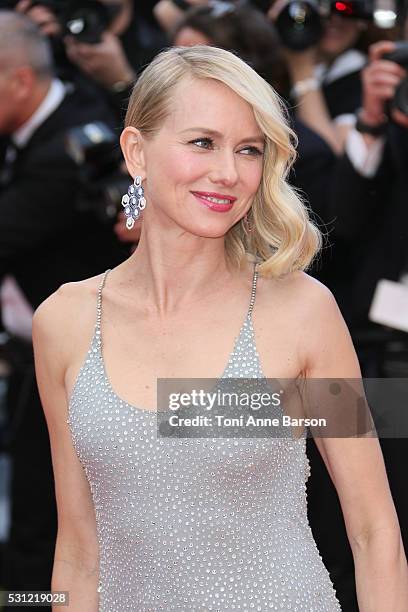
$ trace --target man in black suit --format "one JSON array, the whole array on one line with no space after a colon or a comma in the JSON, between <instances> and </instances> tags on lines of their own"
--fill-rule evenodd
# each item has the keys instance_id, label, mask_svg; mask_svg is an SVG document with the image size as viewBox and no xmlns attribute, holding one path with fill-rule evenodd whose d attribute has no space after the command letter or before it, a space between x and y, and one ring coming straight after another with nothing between
<instances>
[{"instance_id":1,"label":"man in black suit","mask_svg":"<svg viewBox=\"0 0 408 612\"><path fill-rule=\"evenodd\" d=\"M335 233L344 246L343 276L339 285L339 304L348 323L359 355L363 373L366 377L401 376L383 368L387 340L408 347L408 334L391 330L370 321L368 317L370 307L378 281L384 279L399 281L408 271L408 117L395 106L395 93L402 80L407 77L407 71L396 63L383 59L383 55L394 50L394 42L384 41L370 47L370 63L363 71L363 105L354 131L350 133L346 148L347 152L339 162L333 187L333 199L336 217ZM393 496L399 518L404 545L408 551L408 495L404 470L408 457L408 440L401 431L401 438L380 440Z\"/></svg>"},{"instance_id":2,"label":"man in black suit","mask_svg":"<svg viewBox=\"0 0 408 612\"><path fill-rule=\"evenodd\" d=\"M370 50L370 63L363 71L363 102L355 129L349 135L346 147L346 154L339 160L334 176L332 200L336 222L335 231L337 239L345 245L348 251L348 259L343 264L342 290L339 301L346 319L353 332L374 326L368 321L368 313L377 282L382 278L398 280L408 262L408 208L407 204L408 188L408 117L392 105L395 93L402 80L407 77L407 71L396 63L382 58L383 54L393 51L395 44L389 41L383 41L372 46ZM386 113L387 104L391 106L390 119Z\"/></svg>"},{"instance_id":3,"label":"man in black suit","mask_svg":"<svg viewBox=\"0 0 408 612\"><path fill-rule=\"evenodd\" d=\"M63 283L82 279L99 273L120 263L128 254L113 234L111 225L102 223L94 213L79 211L76 204L81 187L78 168L66 153L65 146L66 131L74 126L97 120L110 124L113 120L109 110L95 97L70 85L66 85L54 77L51 55L47 41L30 19L9 11L0 11L0 133L3 140L4 161L0 166L0 278L6 274L13 275L30 305L35 308ZM30 359L23 378L17 374L9 394L16 401L9 404L11 419L16 404L21 400L23 385L27 396L24 412L10 448L12 456L12 504L11 527L5 562L7 574L1 583L11 590L49 590L56 532L56 511L48 434L35 382L33 365Z\"/></svg>"}]
</instances>

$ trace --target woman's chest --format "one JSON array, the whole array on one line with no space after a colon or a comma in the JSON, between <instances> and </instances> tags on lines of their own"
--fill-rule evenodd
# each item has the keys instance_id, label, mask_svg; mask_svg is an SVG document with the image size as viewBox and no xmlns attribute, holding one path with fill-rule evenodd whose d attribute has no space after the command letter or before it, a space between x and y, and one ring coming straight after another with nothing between
<instances>
[{"instance_id":1,"label":"woman's chest","mask_svg":"<svg viewBox=\"0 0 408 612\"><path fill-rule=\"evenodd\" d=\"M236 377L255 377L262 376L275 379L296 379L302 369L298 354L297 335L293 330L275 329L261 315L251 320L223 319L208 321L203 320L199 325L186 322L185 325L169 330L143 330L141 325L138 333L113 340L104 346L103 357L107 375L113 387L121 397L130 403L143 406L156 406L156 397L157 380L182 379L199 383L200 379L211 379L218 380L228 369L228 375Z\"/></svg>"}]
</instances>

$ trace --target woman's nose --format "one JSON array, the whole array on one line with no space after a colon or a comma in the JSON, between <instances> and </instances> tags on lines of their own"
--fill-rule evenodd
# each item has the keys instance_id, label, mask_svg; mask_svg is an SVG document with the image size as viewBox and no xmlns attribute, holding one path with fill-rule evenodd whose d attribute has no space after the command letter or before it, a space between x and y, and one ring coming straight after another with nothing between
<instances>
[{"instance_id":1,"label":"woman's nose","mask_svg":"<svg viewBox=\"0 0 408 612\"><path fill-rule=\"evenodd\" d=\"M236 153L229 151L222 151L217 157L216 164L211 172L210 179L215 183L220 183L228 186L232 186L236 184L239 178L239 175L236 162Z\"/></svg>"}]
</instances>

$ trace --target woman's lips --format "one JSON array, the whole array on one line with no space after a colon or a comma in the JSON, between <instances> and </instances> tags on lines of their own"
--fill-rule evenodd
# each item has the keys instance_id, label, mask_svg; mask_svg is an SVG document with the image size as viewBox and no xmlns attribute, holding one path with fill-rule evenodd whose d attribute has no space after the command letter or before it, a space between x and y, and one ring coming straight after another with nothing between
<instances>
[{"instance_id":1,"label":"woman's lips","mask_svg":"<svg viewBox=\"0 0 408 612\"><path fill-rule=\"evenodd\" d=\"M208 208L217 212L226 212L230 210L235 202L236 198L231 196L225 196L220 194L216 194L204 192L191 192L200 203L204 205ZM215 202L207 198L214 198L220 200L229 200L228 203L226 201L225 203Z\"/></svg>"}]
</instances>

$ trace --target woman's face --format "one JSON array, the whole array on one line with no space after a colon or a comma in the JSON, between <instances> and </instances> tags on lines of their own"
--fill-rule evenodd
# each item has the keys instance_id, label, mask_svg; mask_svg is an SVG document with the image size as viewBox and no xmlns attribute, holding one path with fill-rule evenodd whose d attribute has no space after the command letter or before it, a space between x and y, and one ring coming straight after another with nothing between
<instances>
[{"instance_id":1,"label":"woman's face","mask_svg":"<svg viewBox=\"0 0 408 612\"><path fill-rule=\"evenodd\" d=\"M357 20L336 15L331 15L326 24L324 33L319 45L321 52L325 55L331 58L335 58L347 50L354 47L360 35L362 28L362 23Z\"/></svg>"},{"instance_id":2,"label":"woman's face","mask_svg":"<svg viewBox=\"0 0 408 612\"><path fill-rule=\"evenodd\" d=\"M199 31L189 27L183 27L176 35L173 42L174 46L184 46L189 47L197 45L210 45L213 43L209 38Z\"/></svg>"},{"instance_id":3,"label":"woman's face","mask_svg":"<svg viewBox=\"0 0 408 612\"><path fill-rule=\"evenodd\" d=\"M146 179L144 183L146 199L154 214L175 224L192 234L205 237L223 237L231 227L240 220L250 207L261 181L263 169L264 136L257 123L250 105L224 84L212 79L186 79L177 84L171 104L171 111L154 137L143 140Z\"/></svg>"}]
</instances>

